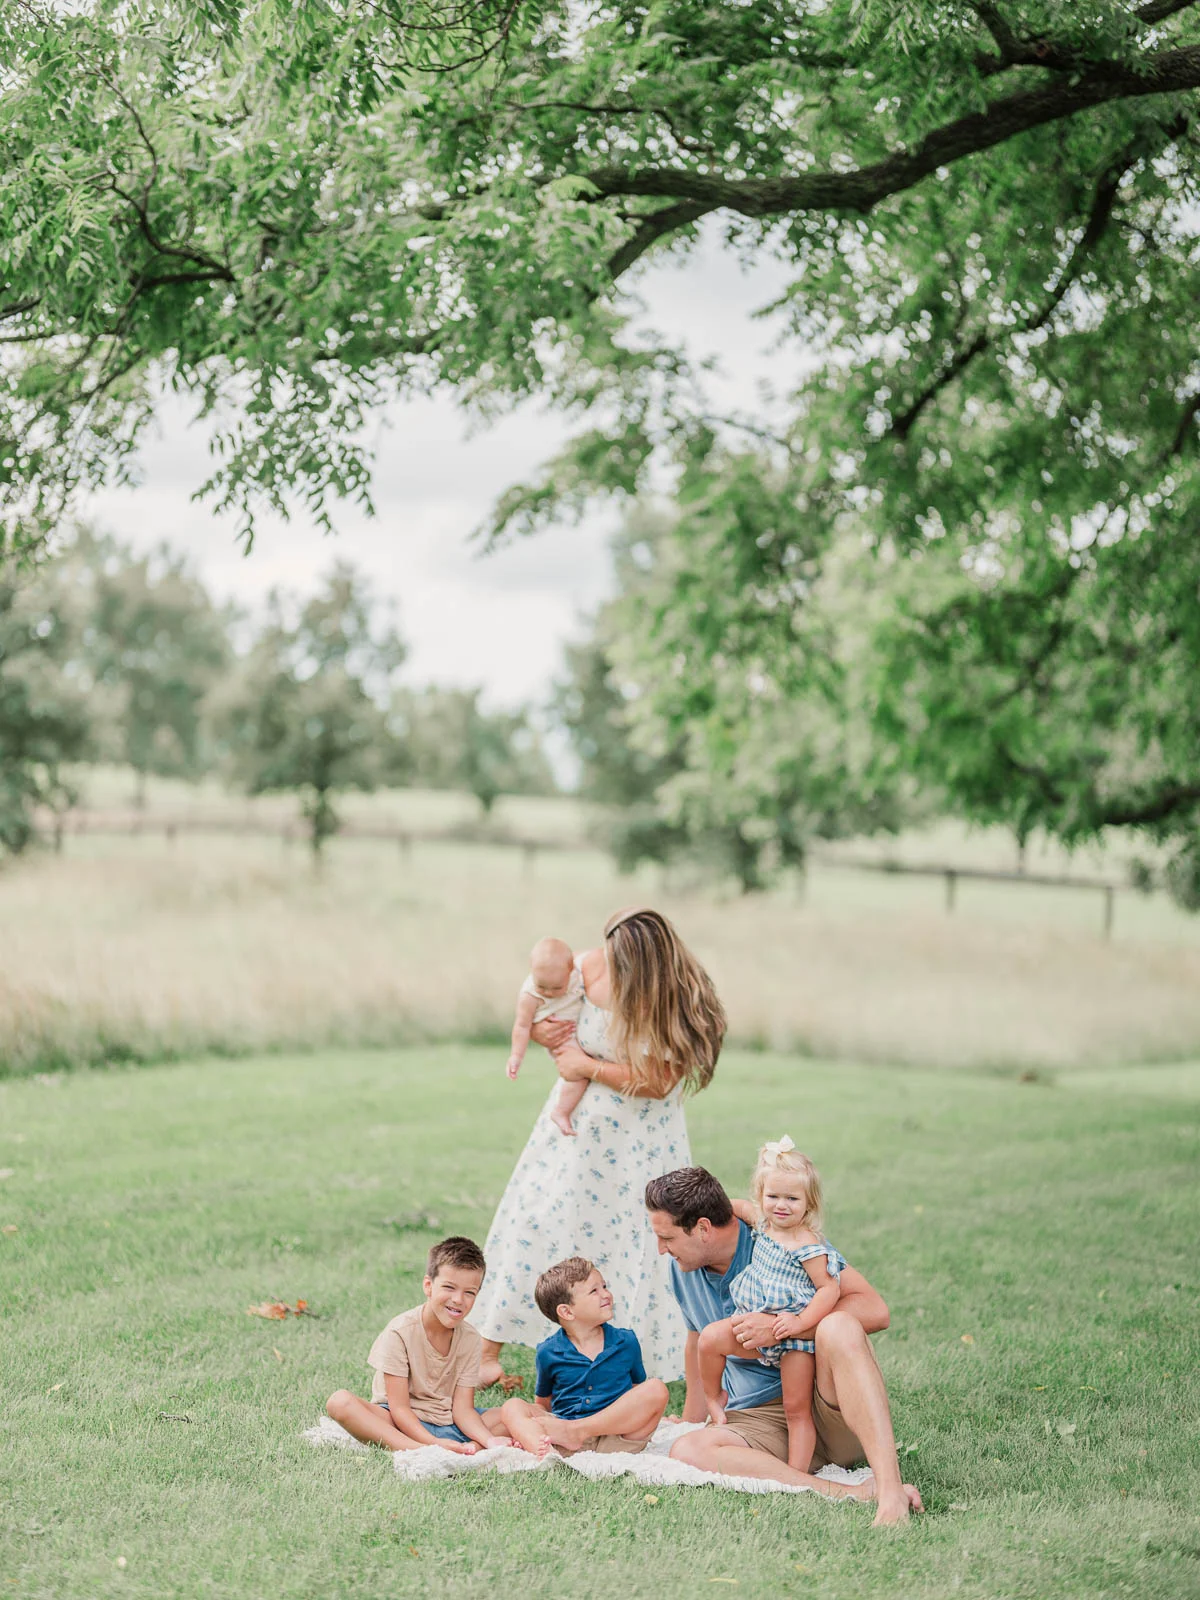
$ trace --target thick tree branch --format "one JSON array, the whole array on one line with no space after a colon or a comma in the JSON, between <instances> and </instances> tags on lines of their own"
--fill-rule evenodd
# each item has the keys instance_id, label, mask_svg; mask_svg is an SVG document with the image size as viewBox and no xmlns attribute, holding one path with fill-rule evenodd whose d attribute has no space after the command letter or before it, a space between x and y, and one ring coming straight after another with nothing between
<instances>
[{"instance_id":1,"label":"thick tree branch","mask_svg":"<svg viewBox=\"0 0 1200 1600\"><path fill-rule=\"evenodd\" d=\"M1079 275L1091 253L1099 243L1110 223L1121 181L1125 174L1149 154L1156 154L1187 132L1187 121L1181 117L1164 129L1164 140L1151 152L1141 140L1129 146L1108 167L1099 180L1084 230L1061 271L1056 285L1039 311L1018 329L1003 330L1002 338L1009 339L1014 332L1029 333L1039 330L1047 323ZM908 407L895 418L889 431L891 436L904 440L929 403L979 355L1000 341L984 330L952 356Z\"/></svg>"},{"instance_id":2,"label":"thick tree branch","mask_svg":"<svg viewBox=\"0 0 1200 1600\"><path fill-rule=\"evenodd\" d=\"M1166 820L1182 811L1195 807L1200 800L1200 784L1184 784L1170 783L1156 793L1142 799L1097 806L1097 825L1118 827L1156 824Z\"/></svg>"},{"instance_id":3,"label":"thick tree branch","mask_svg":"<svg viewBox=\"0 0 1200 1600\"><path fill-rule=\"evenodd\" d=\"M1182 11L1189 9L1196 4L1198 0L1151 0L1135 13L1137 20L1144 24L1149 25L1165 20Z\"/></svg>"},{"instance_id":4,"label":"thick tree branch","mask_svg":"<svg viewBox=\"0 0 1200 1600\"><path fill-rule=\"evenodd\" d=\"M1193 424L1200 411L1200 392L1187 402L1181 414L1176 432L1165 458L1170 459L1178 456L1182 453L1190 435L1194 434Z\"/></svg>"},{"instance_id":5,"label":"thick tree branch","mask_svg":"<svg viewBox=\"0 0 1200 1600\"><path fill-rule=\"evenodd\" d=\"M699 220L715 208L702 203L684 202L655 212L640 221L635 233L609 258L608 268L613 280L619 277L660 238Z\"/></svg>"},{"instance_id":6,"label":"thick tree branch","mask_svg":"<svg viewBox=\"0 0 1200 1600\"><path fill-rule=\"evenodd\" d=\"M728 179L714 174L671 168L632 169L604 167L586 173L601 198L636 196L694 202L709 210L728 209L750 217L767 217L802 210L838 210L867 213L886 197L906 191L939 168L1002 144L1018 135L1116 100L1179 92L1200 87L1200 45L1149 55L1136 70L1114 62L1097 65L1070 80L1059 79L994 101L986 110L961 117L928 134L913 151L899 151L870 166L844 173L818 172L779 178Z\"/></svg>"}]
</instances>

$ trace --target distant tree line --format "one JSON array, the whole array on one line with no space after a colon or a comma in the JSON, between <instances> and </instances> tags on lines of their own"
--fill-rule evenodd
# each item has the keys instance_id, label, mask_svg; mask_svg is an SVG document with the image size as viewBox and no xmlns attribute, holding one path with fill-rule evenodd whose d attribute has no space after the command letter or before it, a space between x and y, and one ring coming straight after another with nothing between
<instances>
[{"instance_id":1,"label":"distant tree line","mask_svg":"<svg viewBox=\"0 0 1200 1600\"><path fill-rule=\"evenodd\" d=\"M407 651L393 619L373 598L362 575L339 563L307 600L275 592L257 622L217 604L183 558L166 547L139 555L120 541L83 529L53 558L26 570L9 564L0 575L0 849L17 853L32 840L38 808L64 809L75 800L69 773L82 762L126 764L134 774L133 802L144 805L147 777L218 775L249 793L292 792L300 797L315 852L337 828L336 796L383 786L414 786L470 791L486 816L501 794L552 794L556 782L530 711L488 710L478 689L404 686L397 679Z\"/></svg>"}]
</instances>

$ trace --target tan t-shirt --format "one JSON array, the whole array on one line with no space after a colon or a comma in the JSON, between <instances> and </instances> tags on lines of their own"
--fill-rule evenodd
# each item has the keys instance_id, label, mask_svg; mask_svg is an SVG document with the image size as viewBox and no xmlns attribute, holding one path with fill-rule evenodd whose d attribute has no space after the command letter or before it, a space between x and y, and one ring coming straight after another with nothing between
<instances>
[{"instance_id":1,"label":"tan t-shirt","mask_svg":"<svg viewBox=\"0 0 1200 1600\"><path fill-rule=\"evenodd\" d=\"M387 1400L385 1375L402 1376L408 1378L410 1405L415 1415L424 1423L451 1424L454 1390L459 1386L479 1386L482 1338L468 1323L461 1323L452 1334L449 1352L444 1357L431 1344L422 1324L422 1306L393 1318L372 1344L367 1363L374 1369L371 1399L374 1404Z\"/></svg>"}]
</instances>

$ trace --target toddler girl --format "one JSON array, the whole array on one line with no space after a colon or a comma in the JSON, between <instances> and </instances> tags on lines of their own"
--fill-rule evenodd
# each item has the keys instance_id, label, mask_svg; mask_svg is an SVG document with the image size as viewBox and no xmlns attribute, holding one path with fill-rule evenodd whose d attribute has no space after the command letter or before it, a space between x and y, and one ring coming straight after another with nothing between
<instances>
[{"instance_id":1,"label":"toddler girl","mask_svg":"<svg viewBox=\"0 0 1200 1600\"><path fill-rule=\"evenodd\" d=\"M738 1343L732 1332L732 1319L715 1322L701 1332L699 1346L701 1379L710 1416L716 1425L725 1424L723 1377L726 1356L753 1358L780 1368L782 1395L789 1436L788 1465L807 1472L817 1438L812 1414L815 1362L813 1330L835 1306L840 1294L840 1271L847 1263L820 1232L821 1186L814 1165L786 1137L762 1146L750 1186L758 1217L751 1263L731 1282L730 1290L738 1315L766 1312L778 1313L773 1330L774 1343L754 1351Z\"/></svg>"},{"instance_id":2,"label":"toddler girl","mask_svg":"<svg viewBox=\"0 0 1200 1600\"><path fill-rule=\"evenodd\" d=\"M563 940L545 937L535 945L531 955L531 970L520 989L511 1039L511 1052L506 1066L507 1076L515 1080L527 1048L532 1027L538 1022L551 1018L574 1021L579 1017L585 996L582 976L571 949ZM574 1136L575 1131L569 1118L589 1086L586 1080L559 1083L550 1118L564 1135Z\"/></svg>"}]
</instances>

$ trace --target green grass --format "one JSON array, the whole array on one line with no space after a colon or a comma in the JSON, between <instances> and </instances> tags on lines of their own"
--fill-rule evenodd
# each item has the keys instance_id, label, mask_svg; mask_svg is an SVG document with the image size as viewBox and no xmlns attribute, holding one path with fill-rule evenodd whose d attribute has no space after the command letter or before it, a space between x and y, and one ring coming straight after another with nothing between
<instances>
[{"instance_id":1,"label":"green grass","mask_svg":"<svg viewBox=\"0 0 1200 1600\"><path fill-rule=\"evenodd\" d=\"M925 1492L929 1515L900 1536L871 1532L869 1511L799 1498L667 1489L652 1506L630 1481L593 1485L566 1474L412 1487L395 1480L387 1457L311 1449L299 1437L333 1387L366 1384L365 1351L386 1318L415 1301L428 1232L418 1214L481 1237L546 1084L533 1061L518 1086L505 1083L496 1051L450 1048L193 1064L0 1083L1 1226L0 1301L0 1594L61 1600L173 1596L306 1597L484 1594L678 1597L722 1592L729 1578L744 1596L905 1597L1182 1596L1200 1591L1200 1536L1196 1528L1197 1103L1200 1067L1096 1073L1047 1084L731 1054L689 1113L696 1156L739 1185L760 1139L790 1130L827 1178L831 1236L890 1298L894 1327L878 1341L908 1472ZM248 1317L244 1308L266 1296L308 1300L317 1316L280 1325Z\"/></svg>"}]
</instances>

